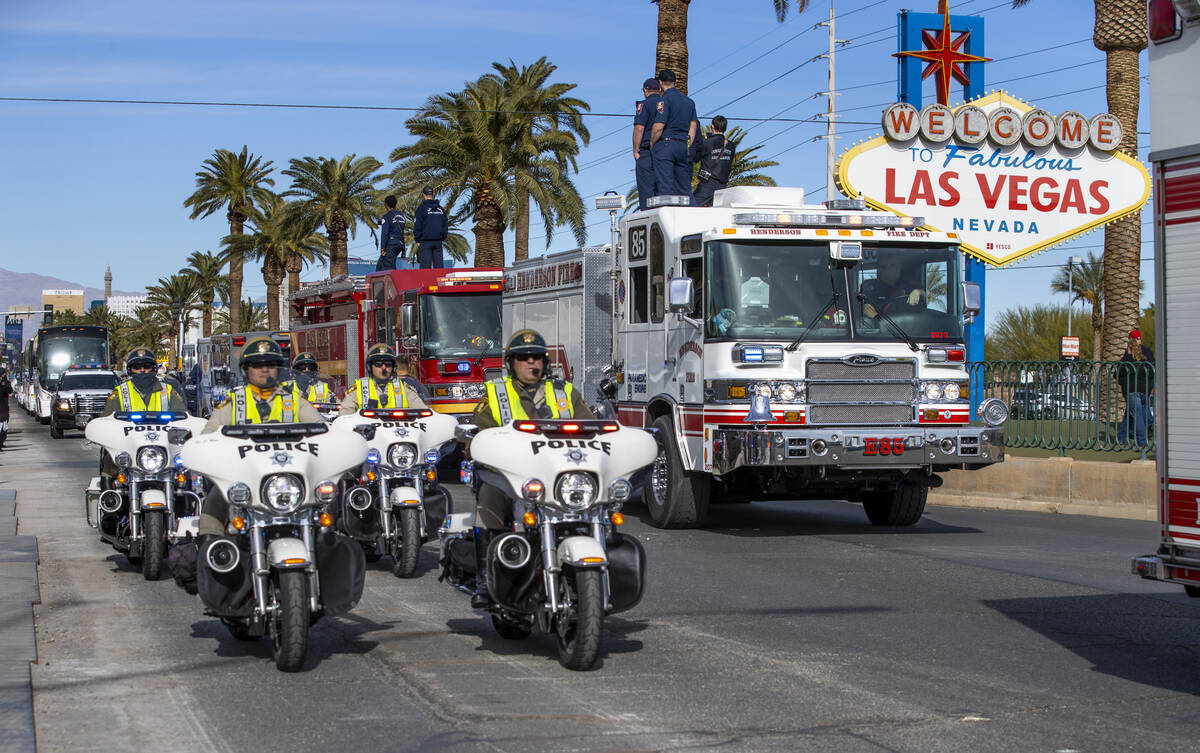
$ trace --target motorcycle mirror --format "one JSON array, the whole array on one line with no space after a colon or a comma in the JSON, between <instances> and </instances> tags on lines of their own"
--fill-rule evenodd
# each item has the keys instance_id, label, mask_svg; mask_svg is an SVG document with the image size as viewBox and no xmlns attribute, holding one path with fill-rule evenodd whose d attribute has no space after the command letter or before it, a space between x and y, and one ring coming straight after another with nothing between
<instances>
[{"instance_id":1,"label":"motorcycle mirror","mask_svg":"<svg viewBox=\"0 0 1200 753\"><path fill-rule=\"evenodd\" d=\"M610 377L601 381L599 387L601 393L610 400L616 400L619 390L619 386L615 380Z\"/></svg>"},{"instance_id":2,"label":"motorcycle mirror","mask_svg":"<svg viewBox=\"0 0 1200 753\"><path fill-rule=\"evenodd\" d=\"M479 427L473 424L459 424L455 430L455 440L462 444L467 444L477 434Z\"/></svg>"},{"instance_id":3,"label":"motorcycle mirror","mask_svg":"<svg viewBox=\"0 0 1200 753\"><path fill-rule=\"evenodd\" d=\"M188 441L192 436L191 430L185 428L171 427L166 430L170 443L175 444L182 444Z\"/></svg>"},{"instance_id":4,"label":"motorcycle mirror","mask_svg":"<svg viewBox=\"0 0 1200 753\"><path fill-rule=\"evenodd\" d=\"M363 436L365 440L370 441L374 439L377 427L375 424L363 424L354 426L352 430Z\"/></svg>"}]
</instances>

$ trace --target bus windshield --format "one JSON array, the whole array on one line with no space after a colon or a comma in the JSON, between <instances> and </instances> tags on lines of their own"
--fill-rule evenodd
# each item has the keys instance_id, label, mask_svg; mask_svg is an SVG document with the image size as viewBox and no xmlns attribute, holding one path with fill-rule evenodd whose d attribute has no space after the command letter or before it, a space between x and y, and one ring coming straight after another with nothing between
<instances>
[{"instance_id":1,"label":"bus windshield","mask_svg":"<svg viewBox=\"0 0 1200 753\"><path fill-rule=\"evenodd\" d=\"M108 341L106 336L71 335L55 335L42 338L40 346L41 350L40 370L43 381L58 380L65 370L72 366L89 367L100 367L109 365Z\"/></svg>"},{"instance_id":2,"label":"bus windshield","mask_svg":"<svg viewBox=\"0 0 1200 753\"><path fill-rule=\"evenodd\" d=\"M898 328L916 340L962 340L958 252L955 247L864 246L862 262L846 268L831 265L827 243L765 243L717 241L706 244L706 283L696 297L704 302L706 331L709 338L744 338L789 339L804 335L806 340L904 340Z\"/></svg>"},{"instance_id":3,"label":"bus windshield","mask_svg":"<svg viewBox=\"0 0 1200 753\"><path fill-rule=\"evenodd\" d=\"M445 294L421 296L421 356L429 358L449 358L499 356L502 348L501 297L499 293L479 293L475 294Z\"/></svg>"}]
</instances>

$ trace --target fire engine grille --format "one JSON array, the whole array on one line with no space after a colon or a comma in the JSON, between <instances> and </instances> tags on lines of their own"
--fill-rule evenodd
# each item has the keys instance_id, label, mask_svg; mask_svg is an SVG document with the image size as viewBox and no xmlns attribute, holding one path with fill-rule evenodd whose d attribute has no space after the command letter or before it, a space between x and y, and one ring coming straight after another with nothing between
<instances>
[{"instance_id":1,"label":"fire engine grille","mask_svg":"<svg viewBox=\"0 0 1200 753\"><path fill-rule=\"evenodd\" d=\"M916 365L913 360L882 360L868 365L855 365L839 360L814 360L809 360L806 370L809 408L806 421L812 425L850 424L855 425L874 425L910 423L914 420L914 406L917 398L915 381Z\"/></svg>"},{"instance_id":2,"label":"fire engine grille","mask_svg":"<svg viewBox=\"0 0 1200 753\"><path fill-rule=\"evenodd\" d=\"M814 425L841 424L895 424L910 423L914 420L913 407L909 405L815 405L808 408L808 423Z\"/></svg>"},{"instance_id":3,"label":"fire engine grille","mask_svg":"<svg viewBox=\"0 0 1200 753\"><path fill-rule=\"evenodd\" d=\"M853 366L838 360L825 361L821 360L809 360L806 375L809 380L910 380L915 378L915 361L884 361L868 366Z\"/></svg>"},{"instance_id":4,"label":"fire engine grille","mask_svg":"<svg viewBox=\"0 0 1200 753\"><path fill-rule=\"evenodd\" d=\"M811 404L857 402L902 402L910 404L915 400L915 387L912 381L900 382L870 383L812 383L808 389L808 397Z\"/></svg>"},{"instance_id":5,"label":"fire engine grille","mask_svg":"<svg viewBox=\"0 0 1200 753\"><path fill-rule=\"evenodd\" d=\"M97 415L102 412L107 398L105 395L84 395L75 397L75 414Z\"/></svg>"}]
</instances>

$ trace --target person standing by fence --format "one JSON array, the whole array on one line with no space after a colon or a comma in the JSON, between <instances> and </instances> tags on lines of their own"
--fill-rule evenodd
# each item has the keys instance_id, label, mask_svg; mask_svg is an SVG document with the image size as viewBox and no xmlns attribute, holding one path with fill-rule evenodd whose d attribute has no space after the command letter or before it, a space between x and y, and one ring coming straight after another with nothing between
<instances>
[{"instance_id":1,"label":"person standing by fence","mask_svg":"<svg viewBox=\"0 0 1200 753\"><path fill-rule=\"evenodd\" d=\"M1122 443L1129 442L1130 424L1133 423L1133 433L1136 446L1144 448L1147 444L1147 430L1151 417L1151 395L1154 384L1154 353L1141 344L1141 330L1134 329L1129 332L1126 350L1121 359L1118 382L1126 405L1126 410L1118 426L1118 440Z\"/></svg>"}]
</instances>

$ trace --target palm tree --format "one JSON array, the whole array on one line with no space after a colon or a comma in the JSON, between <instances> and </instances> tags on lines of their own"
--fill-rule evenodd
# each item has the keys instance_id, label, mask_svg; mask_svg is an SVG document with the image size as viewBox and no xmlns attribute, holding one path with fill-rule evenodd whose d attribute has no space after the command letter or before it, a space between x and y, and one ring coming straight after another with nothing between
<instances>
[{"instance_id":1,"label":"palm tree","mask_svg":"<svg viewBox=\"0 0 1200 753\"><path fill-rule=\"evenodd\" d=\"M217 311L215 315L215 327L214 334L231 334L231 332L253 332L266 330L268 326L268 319L265 307L256 305L252 299L246 298L239 307L240 319L232 320L229 310ZM231 330L230 325L231 320L237 325Z\"/></svg>"},{"instance_id":2,"label":"palm tree","mask_svg":"<svg viewBox=\"0 0 1200 753\"><path fill-rule=\"evenodd\" d=\"M1109 112L1117 117L1122 127L1122 140L1118 148L1132 158L1137 159L1138 110L1140 98L1139 52L1148 46L1146 0L1094 0L1095 14L1093 44L1106 55L1106 93ZM1124 350L1127 331L1137 326L1139 315L1141 232L1140 215L1133 214L1105 225L1104 257L1106 273L1103 282L1105 305L1102 340L1102 360L1117 360ZM1013 0L1013 8L1025 6L1030 0Z\"/></svg>"},{"instance_id":3,"label":"palm tree","mask_svg":"<svg viewBox=\"0 0 1200 753\"><path fill-rule=\"evenodd\" d=\"M581 99L565 96L577 85L561 83L546 85L547 80L556 69L544 56L531 65L519 68L510 58L508 67L496 62L491 65L497 73L484 76L493 79L503 88L508 103L506 109L521 125L515 150L535 141L537 136L551 130L561 130L576 137L586 146L591 136L583 121L583 112L590 111L590 106ZM514 222L514 262L528 258L530 215L530 193L518 186ZM571 172L579 173L575 159L580 145L572 138L568 140L557 139L551 144L542 144L559 150L552 155L564 170L569 163ZM583 226L583 208L581 200L577 207L572 204L564 217L571 224L577 240L582 245L586 240L586 231ZM539 206L544 216L562 212L560 206ZM553 227L548 221L546 237L547 249L551 242Z\"/></svg>"},{"instance_id":4,"label":"palm tree","mask_svg":"<svg viewBox=\"0 0 1200 753\"><path fill-rule=\"evenodd\" d=\"M1059 334L1066 331L1068 311L1067 307L1040 304L1030 307L1019 307L1001 312L996 318L989 333L985 339L985 356L986 360L1058 361L1060 351ZM1073 329L1083 334L1089 327L1089 319L1079 311L1072 314ZM1090 357L1090 342L1082 342L1081 347L1081 358L1087 361Z\"/></svg>"},{"instance_id":5,"label":"palm tree","mask_svg":"<svg viewBox=\"0 0 1200 753\"><path fill-rule=\"evenodd\" d=\"M212 333L212 304L225 277L222 272L225 261L231 257L215 255L208 251L194 251L188 258L188 266L180 270L180 274L190 275L195 278L202 304L202 337L209 337Z\"/></svg>"},{"instance_id":6,"label":"palm tree","mask_svg":"<svg viewBox=\"0 0 1200 753\"><path fill-rule=\"evenodd\" d=\"M315 258L322 254L327 242L325 238L313 231L311 226L303 221L304 208L300 202L287 203L281 196L272 195L264 205L255 209L249 218L252 228L252 233L227 236L222 242L229 254L262 263L262 276L267 288L267 310L268 329L275 330L280 328L280 289L290 258L295 257L301 261Z\"/></svg>"},{"instance_id":7,"label":"palm tree","mask_svg":"<svg viewBox=\"0 0 1200 753\"><path fill-rule=\"evenodd\" d=\"M181 332L185 332L191 325L196 310L203 307L199 286L195 277L184 273L158 279L157 284L147 287L147 305L158 319L169 327L172 354L177 355L179 351Z\"/></svg>"},{"instance_id":8,"label":"palm tree","mask_svg":"<svg viewBox=\"0 0 1200 753\"><path fill-rule=\"evenodd\" d=\"M1098 258L1093 252L1088 252L1087 258L1069 273L1066 268L1060 269L1051 280L1051 291L1057 293L1067 293L1071 289L1070 302L1083 301L1091 306L1090 317L1093 341L1092 346L1092 353L1101 354L1101 338L1104 316L1104 294L1103 290L1104 270L1103 258Z\"/></svg>"},{"instance_id":9,"label":"palm tree","mask_svg":"<svg viewBox=\"0 0 1200 753\"><path fill-rule=\"evenodd\" d=\"M230 235L240 235L249 209L259 204L265 197L267 186L273 186L274 182L270 175L273 163L269 160L265 161L250 152L245 145L239 155L227 150L217 148L212 157L204 161L204 168L196 174L196 191L184 201L184 206L192 209L191 218L205 217L224 207L230 225ZM230 307L235 320L240 300L243 275L241 259L232 256L229 260Z\"/></svg>"},{"instance_id":10,"label":"palm tree","mask_svg":"<svg viewBox=\"0 0 1200 753\"><path fill-rule=\"evenodd\" d=\"M328 238L330 278L348 275L348 237L354 239L358 223L366 224L371 229L375 228L376 200L375 183L383 179L377 172L383 164L371 156L358 157L352 154L338 159L322 157L308 157L290 160L289 168L281 172L292 178L292 186L281 195L300 197L297 220L314 228L324 225Z\"/></svg>"},{"instance_id":11,"label":"palm tree","mask_svg":"<svg viewBox=\"0 0 1200 753\"><path fill-rule=\"evenodd\" d=\"M446 205L452 209L465 197L463 208L447 210L451 222L463 222L468 216L474 220L475 266L504 266L503 234L508 218L517 215L515 191L526 190L535 202L546 208L581 200L558 161L542 155L558 153L573 136L554 130L535 135L518 150L512 147L526 134L523 122L504 112L506 103L502 86L493 78L483 77L462 91L432 96L418 113L405 124L418 141L414 144L394 149L389 160L400 163L392 172L393 182L401 187L428 183L448 191ZM558 214L545 210L543 217L550 228Z\"/></svg>"},{"instance_id":12,"label":"palm tree","mask_svg":"<svg viewBox=\"0 0 1200 753\"><path fill-rule=\"evenodd\" d=\"M676 73L677 79L676 88L686 94L688 90L687 14L690 0L651 0L658 3L656 62L655 73L669 67ZM789 4L788 0L772 0L777 21L781 23L786 20ZM808 0L795 0L798 14L804 12L808 5Z\"/></svg>"},{"instance_id":13,"label":"palm tree","mask_svg":"<svg viewBox=\"0 0 1200 753\"><path fill-rule=\"evenodd\" d=\"M156 309L148 304L135 309L133 318L129 320L126 328L122 330L120 344L114 351L114 360L121 359L134 347L141 346L157 351L161 341L171 328L170 322L164 320Z\"/></svg>"},{"instance_id":14,"label":"palm tree","mask_svg":"<svg viewBox=\"0 0 1200 753\"><path fill-rule=\"evenodd\" d=\"M778 166L778 162L759 158L756 154L765 145L759 144L744 150L740 149L740 144L746 134L740 127L734 127L728 133L728 140L734 150L729 179L727 186L777 186L776 181L768 175L759 171ZM637 205L638 193L635 185L626 195L626 211L632 211ZM698 163L693 166L693 181L699 169Z\"/></svg>"}]
</instances>

